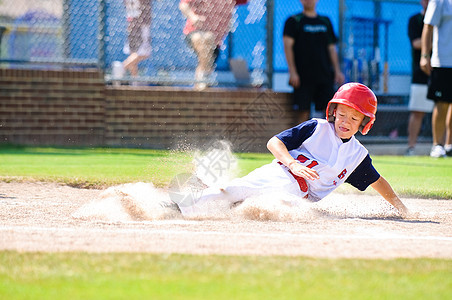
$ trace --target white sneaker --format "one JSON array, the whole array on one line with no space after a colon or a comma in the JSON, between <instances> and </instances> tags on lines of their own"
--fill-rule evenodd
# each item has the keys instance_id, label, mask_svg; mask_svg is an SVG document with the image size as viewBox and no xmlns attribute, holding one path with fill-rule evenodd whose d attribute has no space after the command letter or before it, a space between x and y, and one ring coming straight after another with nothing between
<instances>
[{"instance_id":1,"label":"white sneaker","mask_svg":"<svg viewBox=\"0 0 452 300\"><path fill-rule=\"evenodd\" d=\"M437 158L444 157L446 156L446 152L443 146L441 145L434 145L431 150L430 155L432 157Z\"/></svg>"}]
</instances>

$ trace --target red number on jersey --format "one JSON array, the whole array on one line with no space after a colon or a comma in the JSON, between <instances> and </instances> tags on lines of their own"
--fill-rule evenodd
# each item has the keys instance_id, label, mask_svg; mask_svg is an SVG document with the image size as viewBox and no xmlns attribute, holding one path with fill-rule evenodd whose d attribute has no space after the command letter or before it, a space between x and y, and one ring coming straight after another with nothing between
<instances>
[{"instance_id":1,"label":"red number on jersey","mask_svg":"<svg viewBox=\"0 0 452 300\"><path fill-rule=\"evenodd\" d=\"M343 179L347 173L347 171L345 168L338 176L339 179Z\"/></svg>"},{"instance_id":2,"label":"red number on jersey","mask_svg":"<svg viewBox=\"0 0 452 300\"><path fill-rule=\"evenodd\" d=\"M301 162L302 163L304 163L309 160L307 157L301 154L297 157L297 160ZM317 161L313 160L310 164L305 167L312 168L319 164L318 163Z\"/></svg>"}]
</instances>

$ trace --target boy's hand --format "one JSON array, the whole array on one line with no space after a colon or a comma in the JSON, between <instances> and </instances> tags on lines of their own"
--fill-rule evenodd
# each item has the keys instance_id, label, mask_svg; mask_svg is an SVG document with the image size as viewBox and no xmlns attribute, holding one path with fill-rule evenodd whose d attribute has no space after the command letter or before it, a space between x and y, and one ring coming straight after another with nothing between
<instances>
[{"instance_id":1,"label":"boy's hand","mask_svg":"<svg viewBox=\"0 0 452 300\"><path fill-rule=\"evenodd\" d=\"M401 203L397 206L396 207L399 213L402 218L406 218L412 215L409 211L407 207L400 202Z\"/></svg>"},{"instance_id":2,"label":"boy's hand","mask_svg":"<svg viewBox=\"0 0 452 300\"><path fill-rule=\"evenodd\" d=\"M316 180L320 178L317 172L307 167L302 165L297 161L292 161L288 166L290 170L293 174L301 177L308 180Z\"/></svg>"}]
</instances>

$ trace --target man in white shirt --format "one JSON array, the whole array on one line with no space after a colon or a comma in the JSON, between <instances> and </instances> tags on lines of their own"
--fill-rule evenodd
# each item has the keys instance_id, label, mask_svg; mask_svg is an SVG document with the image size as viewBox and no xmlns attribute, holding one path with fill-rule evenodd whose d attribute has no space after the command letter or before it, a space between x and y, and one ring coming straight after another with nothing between
<instances>
[{"instance_id":1,"label":"man in white shirt","mask_svg":"<svg viewBox=\"0 0 452 300\"><path fill-rule=\"evenodd\" d=\"M452 0L430 0L424 18L424 26L421 40L422 44L422 50L420 62L421 69L430 76L428 92L427 97L435 102L435 105L432 116L433 140L433 146L430 155L436 157L452 156L452 85L450 84L452 81ZM430 52L432 55L430 59Z\"/></svg>"}]
</instances>

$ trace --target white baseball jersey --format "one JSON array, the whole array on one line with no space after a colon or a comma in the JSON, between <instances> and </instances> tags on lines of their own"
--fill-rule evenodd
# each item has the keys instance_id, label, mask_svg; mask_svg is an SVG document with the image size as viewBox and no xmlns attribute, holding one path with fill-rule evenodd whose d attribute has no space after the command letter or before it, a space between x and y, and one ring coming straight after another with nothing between
<instances>
[{"instance_id":1,"label":"white baseball jersey","mask_svg":"<svg viewBox=\"0 0 452 300\"><path fill-rule=\"evenodd\" d=\"M306 180L291 173L289 169L276 160L253 171L241 178L234 179L225 187L221 190L216 187L205 189L200 198L187 205L178 205L184 215L194 215L205 210L206 205L218 199L227 197L230 202L234 203L260 194L283 193L302 198L307 198L312 201L319 201L330 193L341 184L346 182L351 184L360 190L364 190L371 184L377 180L380 176L373 166L367 150L355 137L345 142L335 135L334 124L322 119L313 119L275 135L286 145L291 156L302 164L316 171L321 179L313 180Z\"/></svg>"},{"instance_id":2,"label":"white baseball jersey","mask_svg":"<svg viewBox=\"0 0 452 300\"><path fill-rule=\"evenodd\" d=\"M364 159L368 153L367 149L353 136L350 140L344 143L335 133L334 124L322 119L317 119L317 125L312 135L308 138L297 148L289 151L292 157L300 162L301 164L314 170L318 173L320 179L306 181L307 185L305 188L309 199L315 201L322 199L343 183Z\"/></svg>"}]
</instances>

